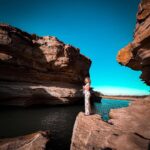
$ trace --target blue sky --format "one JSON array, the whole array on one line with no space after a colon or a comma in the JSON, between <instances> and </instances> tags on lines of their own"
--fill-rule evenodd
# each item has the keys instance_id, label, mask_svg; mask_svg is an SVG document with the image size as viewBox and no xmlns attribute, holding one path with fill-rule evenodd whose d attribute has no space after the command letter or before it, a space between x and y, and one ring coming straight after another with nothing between
<instances>
[{"instance_id":1,"label":"blue sky","mask_svg":"<svg viewBox=\"0 0 150 150\"><path fill-rule=\"evenodd\" d=\"M35 33L42 36L49 35L55 36L66 43L71 44L76 47L80 48L81 53L89 57L92 61L92 65L90 71L92 82L92 86L97 89L101 89L108 87L110 91L112 88L133 89L138 91L138 94L140 90L143 92L148 93L149 87L144 84L139 78L141 71L134 71L129 68L119 65L116 60L116 56L118 51L130 42L133 38L133 32L135 27L137 10L138 8L139 0L72 0L0 0L0 22L8 23L30 33Z\"/></svg>"}]
</instances>

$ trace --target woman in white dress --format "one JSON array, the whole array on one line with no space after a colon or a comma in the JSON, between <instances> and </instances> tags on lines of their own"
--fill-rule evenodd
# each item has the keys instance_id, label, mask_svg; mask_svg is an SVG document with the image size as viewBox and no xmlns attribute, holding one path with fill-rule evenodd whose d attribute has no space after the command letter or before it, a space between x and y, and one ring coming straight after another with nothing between
<instances>
[{"instance_id":1,"label":"woman in white dress","mask_svg":"<svg viewBox=\"0 0 150 150\"><path fill-rule=\"evenodd\" d=\"M90 99L91 95L90 90L90 84L91 82L89 77L86 77L85 80L85 86L84 84L83 89L85 97L85 115L90 115L91 113L91 108Z\"/></svg>"}]
</instances>

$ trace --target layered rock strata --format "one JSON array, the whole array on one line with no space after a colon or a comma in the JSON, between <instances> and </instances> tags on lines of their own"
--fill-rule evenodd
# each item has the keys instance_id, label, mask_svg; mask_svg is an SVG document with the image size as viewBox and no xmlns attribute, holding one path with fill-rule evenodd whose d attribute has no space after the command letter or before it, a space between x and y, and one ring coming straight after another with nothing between
<instances>
[{"instance_id":1,"label":"layered rock strata","mask_svg":"<svg viewBox=\"0 0 150 150\"><path fill-rule=\"evenodd\" d=\"M17 28L4 24L0 24L0 100L0 104L28 105L36 103L53 104L58 104L71 103L80 99L83 98L82 92L81 90L84 78L89 75L89 69L91 64L91 60L80 53L79 49L67 44L65 44L59 40L55 37L51 36L47 36L41 37L34 34L32 35L25 32ZM36 101L32 99L43 98L43 101L38 100Z\"/></svg>"}]
</instances>

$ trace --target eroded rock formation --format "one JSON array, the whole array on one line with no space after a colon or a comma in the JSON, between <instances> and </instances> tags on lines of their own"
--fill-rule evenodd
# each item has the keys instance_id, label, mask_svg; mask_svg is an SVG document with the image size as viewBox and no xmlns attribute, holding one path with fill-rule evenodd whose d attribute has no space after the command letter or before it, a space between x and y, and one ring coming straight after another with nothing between
<instances>
[{"instance_id":1,"label":"eroded rock formation","mask_svg":"<svg viewBox=\"0 0 150 150\"><path fill-rule=\"evenodd\" d=\"M79 49L74 47L70 45L65 44L57 39L56 37L50 36L40 37L36 35L31 35L9 25L4 24L0 24L0 104L28 105L36 103L52 104L56 104L69 103L76 101L83 97L81 90L84 78L89 75L89 69L91 64L91 60L81 54L80 53ZM42 101L37 100L37 98L43 98ZM37 101L33 101L34 98Z\"/></svg>"},{"instance_id":2,"label":"eroded rock formation","mask_svg":"<svg viewBox=\"0 0 150 150\"><path fill-rule=\"evenodd\" d=\"M110 118L109 123L102 121L101 117L99 115L95 114L96 115L85 116L84 113L79 113L76 120L74 127L72 139L71 150L149 150L150 138L150 121L149 123L150 117L150 97L147 97L147 98L135 101L130 106L126 108L116 109L112 109L110 113Z\"/></svg>"},{"instance_id":3,"label":"eroded rock formation","mask_svg":"<svg viewBox=\"0 0 150 150\"><path fill-rule=\"evenodd\" d=\"M117 57L117 61L123 65L125 65L135 70L141 70L142 72L141 76L140 77L146 84L150 85L150 1L148 0L142 0L142 1L139 6L139 9L137 15L137 21L135 30L134 34L134 38L132 42L127 45L127 46L120 50Z\"/></svg>"},{"instance_id":4,"label":"eroded rock formation","mask_svg":"<svg viewBox=\"0 0 150 150\"><path fill-rule=\"evenodd\" d=\"M27 135L14 138L2 139L0 139L0 149L3 150L44 150L46 149L46 145L48 141L47 134L47 133L43 131L41 131L31 134Z\"/></svg>"}]
</instances>

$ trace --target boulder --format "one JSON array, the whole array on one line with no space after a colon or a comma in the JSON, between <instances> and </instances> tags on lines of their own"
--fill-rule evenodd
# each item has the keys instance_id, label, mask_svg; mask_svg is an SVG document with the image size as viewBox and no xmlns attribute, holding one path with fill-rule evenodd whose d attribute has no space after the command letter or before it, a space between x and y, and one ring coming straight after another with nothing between
<instances>
[{"instance_id":1,"label":"boulder","mask_svg":"<svg viewBox=\"0 0 150 150\"><path fill-rule=\"evenodd\" d=\"M27 135L22 136L13 138L1 139L0 140L0 150L44 150L46 149L46 145L48 141L47 134L45 131L41 131Z\"/></svg>"}]
</instances>

